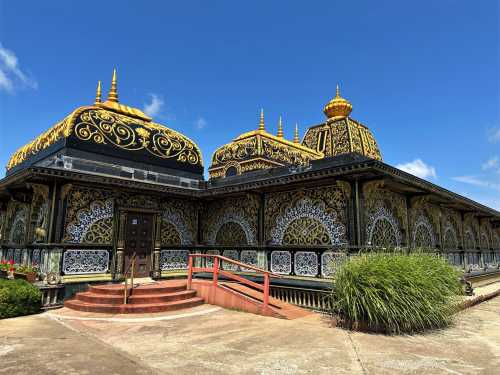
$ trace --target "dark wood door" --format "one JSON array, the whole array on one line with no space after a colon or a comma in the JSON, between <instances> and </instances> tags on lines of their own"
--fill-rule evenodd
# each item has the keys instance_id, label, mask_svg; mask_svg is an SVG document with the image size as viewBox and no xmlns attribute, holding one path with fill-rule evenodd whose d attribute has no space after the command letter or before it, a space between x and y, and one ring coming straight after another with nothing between
<instances>
[{"instance_id":1,"label":"dark wood door","mask_svg":"<svg viewBox=\"0 0 500 375\"><path fill-rule=\"evenodd\" d=\"M125 234L125 271L129 268L134 252L136 253L136 258L134 270L134 277L146 277L150 275L151 267L151 259L153 240L153 215L151 214L128 212L127 216Z\"/></svg>"}]
</instances>

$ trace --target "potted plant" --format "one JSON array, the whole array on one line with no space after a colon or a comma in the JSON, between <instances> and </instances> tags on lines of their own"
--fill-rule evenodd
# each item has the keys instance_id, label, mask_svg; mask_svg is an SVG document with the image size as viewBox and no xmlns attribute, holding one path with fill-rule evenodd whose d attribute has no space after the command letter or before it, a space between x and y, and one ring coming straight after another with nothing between
<instances>
[{"instance_id":1,"label":"potted plant","mask_svg":"<svg viewBox=\"0 0 500 375\"><path fill-rule=\"evenodd\" d=\"M34 283L37 279L38 272L37 268L32 266L26 265L20 265L15 269L14 273L14 277L17 278L21 278L26 280L31 283Z\"/></svg>"}]
</instances>

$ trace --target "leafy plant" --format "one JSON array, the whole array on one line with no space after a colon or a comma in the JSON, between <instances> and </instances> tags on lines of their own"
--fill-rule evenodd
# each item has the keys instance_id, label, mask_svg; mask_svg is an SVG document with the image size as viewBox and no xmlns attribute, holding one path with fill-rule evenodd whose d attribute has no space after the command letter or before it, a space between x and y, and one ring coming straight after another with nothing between
<instances>
[{"instance_id":1,"label":"leafy plant","mask_svg":"<svg viewBox=\"0 0 500 375\"><path fill-rule=\"evenodd\" d=\"M17 272L24 273L26 274L31 273L38 273L38 268L33 266L27 265L20 265L15 268L16 273Z\"/></svg>"},{"instance_id":2,"label":"leafy plant","mask_svg":"<svg viewBox=\"0 0 500 375\"><path fill-rule=\"evenodd\" d=\"M439 256L420 252L406 255L395 253L380 253L374 252L353 257L341 266L337 272L331 294L333 311L339 318L342 325L386 333L409 333L443 327L449 324L457 307L462 290L459 280L460 273Z\"/></svg>"},{"instance_id":3,"label":"leafy plant","mask_svg":"<svg viewBox=\"0 0 500 375\"><path fill-rule=\"evenodd\" d=\"M18 279L12 280L0 279L0 319L36 313L40 310L41 304L41 294L40 290L31 284L24 280Z\"/></svg>"}]
</instances>

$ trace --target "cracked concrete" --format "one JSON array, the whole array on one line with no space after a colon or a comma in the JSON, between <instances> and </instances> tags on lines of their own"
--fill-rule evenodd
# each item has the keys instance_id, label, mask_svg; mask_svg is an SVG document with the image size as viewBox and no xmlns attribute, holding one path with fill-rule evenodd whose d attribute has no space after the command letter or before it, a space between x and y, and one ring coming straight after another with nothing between
<instances>
[{"instance_id":1,"label":"cracked concrete","mask_svg":"<svg viewBox=\"0 0 500 375\"><path fill-rule=\"evenodd\" d=\"M328 374L497 374L500 367L500 296L459 313L453 326L444 330L413 336L387 336L354 332L330 327L328 319L319 315L288 321L221 309L201 315L173 315L167 320L157 320L132 322L62 319L57 321L45 314L0 321L0 373L32 374L34 370L39 374L259 374L267 375ZM194 311L214 308L208 304Z\"/></svg>"}]
</instances>

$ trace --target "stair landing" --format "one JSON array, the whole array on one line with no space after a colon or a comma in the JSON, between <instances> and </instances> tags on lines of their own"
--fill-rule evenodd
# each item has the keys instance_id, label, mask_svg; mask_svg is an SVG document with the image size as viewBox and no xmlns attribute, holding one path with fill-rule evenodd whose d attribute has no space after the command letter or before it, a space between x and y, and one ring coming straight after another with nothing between
<instances>
[{"instance_id":1,"label":"stair landing","mask_svg":"<svg viewBox=\"0 0 500 375\"><path fill-rule=\"evenodd\" d=\"M65 301L64 306L74 310L99 313L110 313L114 314L135 313L139 314L146 313L152 313L170 311L184 309L204 304L203 299L196 296L196 291L187 289L185 280L174 280L140 284L134 283L134 288L130 290L127 304L123 304L124 298L124 284L111 284L91 286L88 291L77 293L73 299Z\"/></svg>"}]
</instances>

